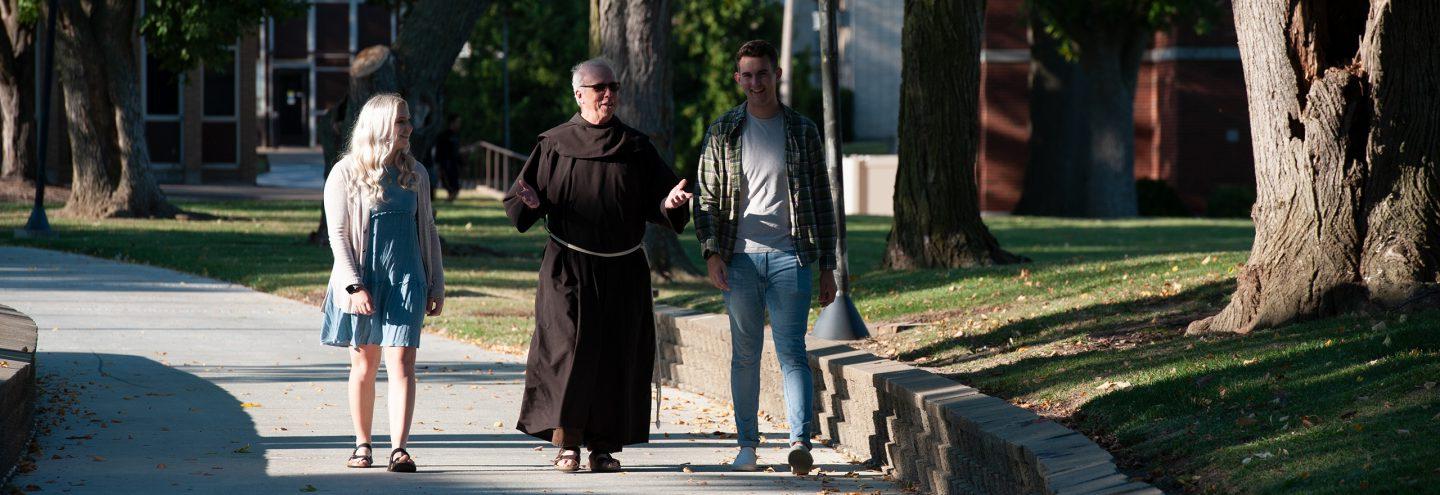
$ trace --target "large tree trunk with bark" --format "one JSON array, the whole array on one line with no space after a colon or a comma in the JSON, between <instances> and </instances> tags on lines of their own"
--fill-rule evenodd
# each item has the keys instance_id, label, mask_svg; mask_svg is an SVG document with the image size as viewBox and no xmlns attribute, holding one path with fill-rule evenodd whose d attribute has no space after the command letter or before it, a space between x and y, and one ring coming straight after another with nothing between
<instances>
[{"instance_id":1,"label":"large tree trunk with bark","mask_svg":"<svg viewBox=\"0 0 1440 495\"><path fill-rule=\"evenodd\" d=\"M1065 58L1060 51L1060 43L1045 33L1039 15L1031 10L1031 64L1029 94L1030 134L1028 144L1028 160L1021 198L1014 210L1015 214L1050 216L1076 216L1083 210L1083 196L1075 186L1082 183L1082 156L1087 145L1084 101L1085 75L1078 64Z\"/></svg>"},{"instance_id":2,"label":"large tree trunk with bark","mask_svg":"<svg viewBox=\"0 0 1440 495\"><path fill-rule=\"evenodd\" d=\"M424 164L425 156L446 124L443 112L443 83L478 19L488 6L488 2L470 1L420 0L410 5L400 22L399 29L393 48L370 47L363 50L352 64L350 89L344 104L331 109L331 122L320 122L316 133L322 144L326 162L324 172L326 177L347 146L350 132L365 102L374 94L388 92L399 93L406 101L414 129L410 138L412 154ZM319 227L308 237L312 244L327 244L326 227L322 211Z\"/></svg>"},{"instance_id":3,"label":"large tree trunk with bark","mask_svg":"<svg viewBox=\"0 0 1440 495\"><path fill-rule=\"evenodd\" d=\"M73 171L70 196L64 211L69 214L87 218L107 217L113 212L111 197L118 179L118 166L113 109L105 89L107 73L96 68L101 67L101 57L89 15L77 3L63 2L60 7L56 38L57 51L55 63L65 110Z\"/></svg>"},{"instance_id":4,"label":"large tree trunk with bark","mask_svg":"<svg viewBox=\"0 0 1440 495\"><path fill-rule=\"evenodd\" d=\"M34 82L35 30L19 20L19 0L0 0L0 18L4 32L0 34L0 180L16 180L33 176L33 163L36 158L34 100L36 86Z\"/></svg>"},{"instance_id":5,"label":"large tree trunk with bark","mask_svg":"<svg viewBox=\"0 0 1440 495\"><path fill-rule=\"evenodd\" d=\"M1440 91L1440 59L1434 48L1440 45L1440 2L1381 0L1362 2L1311 0L1238 0L1234 9L1249 102L1257 183L1257 200L1252 213L1257 230L1250 258L1239 274L1233 299L1219 314L1190 324L1187 333L1232 332L1242 333L1359 308L1406 309L1440 305L1440 182Z\"/></svg>"},{"instance_id":6,"label":"large tree trunk with bark","mask_svg":"<svg viewBox=\"0 0 1440 495\"><path fill-rule=\"evenodd\" d=\"M672 143L674 107L670 55L670 0L591 0L591 30L592 50L612 62L618 73L614 75L621 84L618 117L627 124L647 134L666 162L673 163L674 155ZM651 224L647 226L644 245L652 273L666 280L698 278L699 271L685 254L676 234L671 230Z\"/></svg>"},{"instance_id":7,"label":"large tree trunk with bark","mask_svg":"<svg viewBox=\"0 0 1440 495\"><path fill-rule=\"evenodd\" d=\"M143 110L139 87L137 37L138 5L132 0L61 2L56 63L64 94L74 174L71 196L64 210L69 214L90 218L119 216L172 218L179 211L168 202L149 170L149 156L145 138Z\"/></svg>"},{"instance_id":8,"label":"large tree trunk with bark","mask_svg":"<svg viewBox=\"0 0 1440 495\"><path fill-rule=\"evenodd\" d=\"M1150 31L1138 27L1122 26L1076 34L1079 53L1077 62L1066 61L1058 52L1058 43L1045 33L1034 34L1031 98L1032 135L1030 143L1031 155L1021 202L1015 212L1036 215L1111 218L1133 217L1138 214L1134 172L1134 100L1139 66Z\"/></svg>"},{"instance_id":9,"label":"large tree trunk with bark","mask_svg":"<svg viewBox=\"0 0 1440 495\"><path fill-rule=\"evenodd\" d=\"M894 199L894 218L883 265L891 269L977 266L1021 262L1023 258L1004 251L980 218L977 183L974 175L979 141L979 60L985 1L906 0L902 36L902 72L899 135L899 161Z\"/></svg>"}]
</instances>

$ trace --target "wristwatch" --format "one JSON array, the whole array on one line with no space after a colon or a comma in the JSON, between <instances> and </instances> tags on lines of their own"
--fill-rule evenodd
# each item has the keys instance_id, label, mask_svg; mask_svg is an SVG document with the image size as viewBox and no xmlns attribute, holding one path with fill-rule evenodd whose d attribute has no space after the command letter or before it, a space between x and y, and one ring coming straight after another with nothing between
<instances>
[{"instance_id":1,"label":"wristwatch","mask_svg":"<svg viewBox=\"0 0 1440 495\"><path fill-rule=\"evenodd\" d=\"M363 286L360 284L351 284L353 285L346 286L345 289L349 294L353 294L358 292L362 290Z\"/></svg>"}]
</instances>

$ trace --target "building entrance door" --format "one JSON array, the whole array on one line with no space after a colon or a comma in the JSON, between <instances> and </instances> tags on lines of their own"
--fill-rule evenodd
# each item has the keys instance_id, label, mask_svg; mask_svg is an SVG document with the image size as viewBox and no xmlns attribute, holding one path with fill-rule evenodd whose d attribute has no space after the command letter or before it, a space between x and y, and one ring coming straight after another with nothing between
<instances>
[{"instance_id":1,"label":"building entrance door","mask_svg":"<svg viewBox=\"0 0 1440 495\"><path fill-rule=\"evenodd\" d=\"M276 120L274 124L275 144L281 146L310 146L309 123L310 112L308 95L309 85L309 69L289 69L275 68L272 73L272 81L274 85L273 106L276 110Z\"/></svg>"}]
</instances>

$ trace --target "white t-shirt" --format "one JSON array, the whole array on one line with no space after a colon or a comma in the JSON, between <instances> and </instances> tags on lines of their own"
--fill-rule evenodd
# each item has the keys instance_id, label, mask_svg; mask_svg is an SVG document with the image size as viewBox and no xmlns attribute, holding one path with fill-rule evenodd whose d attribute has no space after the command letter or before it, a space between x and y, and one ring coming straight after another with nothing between
<instances>
[{"instance_id":1,"label":"white t-shirt","mask_svg":"<svg viewBox=\"0 0 1440 495\"><path fill-rule=\"evenodd\" d=\"M789 188L785 157L785 138L783 117L780 113L766 120L749 113L745 122L742 137L741 166L743 173L738 209L741 213L738 223L735 252L751 253L794 250L791 227Z\"/></svg>"}]
</instances>

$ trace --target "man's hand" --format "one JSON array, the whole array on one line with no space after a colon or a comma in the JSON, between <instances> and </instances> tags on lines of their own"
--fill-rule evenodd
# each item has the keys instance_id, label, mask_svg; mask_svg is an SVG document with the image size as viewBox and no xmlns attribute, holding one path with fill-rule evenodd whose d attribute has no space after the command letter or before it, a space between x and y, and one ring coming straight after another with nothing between
<instances>
[{"instance_id":1,"label":"man's hand","mask_svg":"<svg viewBox=\"0 0 1440 495\"><path fill-rule=\"evenodd\" d=\"M823 270L820 275L820 284L819 301L822 307L827 306L835 300L837 289L837 285L834 276L834 272L830 270Z\"/></svg>"},{"instance_id":2,"label":"man's hand","mask_svg":"<svg viewBox=\"0 0 1440 495\"><path fill-rule=\"evenodd\" d=\"M535 191L528 186L523 180L518 180L516 187L516 194L525 205L532 209L536 209L540 207L540 202L538 196Z\"/></svg>"},{"instance_id":3,"label":"man's hand","mask_svg":"<svg viewBox=\"0 0 1440 495\"><path fill-rule=\"evenodd\" d=\"M685 190L688 180L682 179L669 193L662 203L663 208L667 209L673 209L686 205L694 195Z\"/></svg>"},{"instance_id":4,"label":"man's hand","mask_svg":"<svg viewBox=\"0 0 1440 495\"><path fill-rule=\"evenodd\" d=\"M360 290L350 295L351 299L351 306L354 310L356 314L363 315L372 315L374 311L371 298L367 289L361 288Z\"/></svg>"},{"instance_id":5,"label":"man's hand","mask_svg":"<svg viewBox=\"0 0 1440 495\"><path fill-rule=\"evenodd\" d=\"M432 298L428 298L426 308L426 316L439 316L443 309L444 304L443 299Z\"/></svg>"},{"instance_id":6,"label":"man's hand","mask_svg":"<svg viewBox=\"0 0 1440 495\"><path fill-rule=\"evenodd\" d=\"M726 267L725 263L718 254L708 257L706 261L708 273L708 279L713 286L723 291L729 291L730 288L728 284Z\"/></svg>"}]
</instances>

